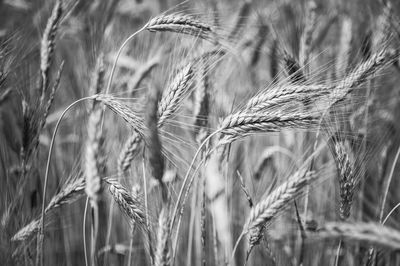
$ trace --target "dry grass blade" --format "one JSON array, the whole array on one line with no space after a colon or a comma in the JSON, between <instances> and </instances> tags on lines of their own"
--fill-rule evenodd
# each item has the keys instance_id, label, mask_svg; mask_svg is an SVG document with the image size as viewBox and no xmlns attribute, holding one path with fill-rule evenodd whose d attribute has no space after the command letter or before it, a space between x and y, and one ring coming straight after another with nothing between
<instances>
[{"instance_id":1,"label":"dry grass blade","mask_svg":"<svg viewBox=\"0 0 400 266\"><path fill-rule=\"evenodd\" d=\"M150 164L149 164L151 171L152 176L158 181L163 189L164 191L164 184L162 179L164 174L164 158L162 154L162 149L161 142L159 137L158 128L159 123L158 118L158 91L153 88L149 93L148 99L148 103L146 117L146 125L148 129L149 133L148 144L148 155ZM164 197L165 201L167 196L165 193Z\"/></svg>"}]
</instances>

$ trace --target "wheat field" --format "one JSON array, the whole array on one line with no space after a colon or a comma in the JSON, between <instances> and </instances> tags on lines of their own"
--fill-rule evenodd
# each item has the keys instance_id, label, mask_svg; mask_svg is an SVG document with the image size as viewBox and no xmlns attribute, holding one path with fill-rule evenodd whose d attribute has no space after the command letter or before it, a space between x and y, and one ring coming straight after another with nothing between
<instances>
[{"instance_id":1,"label":"wheat field","mask_svg":"<svg viewBox=\"0 0 400 266\"><path fill-rule=\"evenodd\" d=\"M399 189L400 123L396 122L400 114L400 2L393 0L204 0L200 1L156 0L92 0L2 0L0 7L0 265L203 265L400 265L400 198Z\"/></svg>"}]
</instances>

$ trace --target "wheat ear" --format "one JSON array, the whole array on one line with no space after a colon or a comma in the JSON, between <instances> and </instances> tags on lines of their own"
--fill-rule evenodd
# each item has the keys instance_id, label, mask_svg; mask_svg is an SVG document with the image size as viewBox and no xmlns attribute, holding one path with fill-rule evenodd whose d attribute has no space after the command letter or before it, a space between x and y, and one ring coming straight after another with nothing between
<instances>
[{"instance_id":1,"label":"wheat ear","mask_svg":"<svg viewBox=\"0 0 400 266\"><path fill-rule=\"evenodd\" d=\"M40 52L40 69L42 82L41 87L42 85L41 94L41 103L44 102L45 94L47 88L49 77L49 73L51 61L55 46L55 41L56 35L61 19L63 11L62 6L62 0L57 0L55 5L53 8L51 15L48 20L46 26L42 39L41 43Z\"/></svg>"},{"instance_id":2,"label":"wheat ear","mask_svg":"<svg viewBox=\"0 0 400 266\"><path fill-rule=\"evenodd\" d=\"M364 223L360 222L356 223L334 222L327 223L314 234L315 237L320 238L326 239L335 238L342 238L353 241L365 241L377 245L393 249L400 249L400 233L399 231L384 225L373 223Z\"/></svg>"},{"instance_id":3,"label":"wheat ear","mask_svg":"<svg viewBox=\"0 0 400 266\"><path fill-rule=\"evenodd\" d=\"M249 233L249 242L250 250L255 245L257 245L262 236L263 230L267 223L283 209L285 208L290 201L294 199L305 186L316 178L315 174L304 169L301 169L290 177L289 179L277 188L269 195L254 206L250 212L249 217L244 227L244 231Z\"/></svg>"}]
</instances>

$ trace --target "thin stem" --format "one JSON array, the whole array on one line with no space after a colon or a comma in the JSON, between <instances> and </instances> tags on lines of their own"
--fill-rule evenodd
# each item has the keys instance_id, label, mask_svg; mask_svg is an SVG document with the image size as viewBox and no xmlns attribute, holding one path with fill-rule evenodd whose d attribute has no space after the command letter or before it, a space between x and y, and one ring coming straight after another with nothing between
<instances>
[{"instance_id":1,"label":"thin stem","mask_svg":"<svg viewBox=\"0 0 400 266\"><path fill-rule=\"evenodd\" d=\"M384 209L386 201L390 186L391 181L394 173L395 167L397 163L400 153L400 145L399 147L394 160L393 163L387 183L381 207L380 214L380 218L379 220L381 224L382 222Z\"/></svg>"},{"instance_id":2,"label":"thin stem","mask_svg":"<svg viewBox=\"0 0 400 266\"><path fill-rule=\"evenodd\" d=\"M180 201L183 195L183 192L187 182L189 178L190 170L191 170L198 155L199 155L202 148L213 136L220 132L220 130L217 130L211 134L201 143L194 156L184 178L183 183L180 190L174 209L174 210L171 217L173 217L172 218L169 231L172 232L172 230L178 210ZM196 172L198 168L197 166L196 170Z\"/></svg>"},{"instance_id":3,"label":"thin stem","mask_svg":"<svg viewBox=\"0 0 400 266\"><path fill-rule=\"evenodd\" d=\"M142 27L142 28L135 32L131 35L123 42L118 51L115 59L113 63L112 69L110 75L107 85L106 89L105 94L108 94L111 88L111 86L115 71L118 60L121 54L123 49L129 42L131 40L138 34L144 30L147 26L147 24ZM105 106L103 110L103 115L101 123L100 131L102 132L104 123L104 114Z\"/></svg>"},{"instance_id":4,"label":"thin stem","mask_svg":"<svg viewBox=\"0 0 400 266\"><path fill-rule=\"evenodd\" d=\"M111 232L113 219L113 215L114 201L111 201L110 205L108 221L107 229L106 238L105 246L108 246L110 242L111 236ZM108 260L109 253L107 252L105 255L103 266L104 264L105 266Z\"/></svg>"},{"instance_id":5,"label":"thin stem","mask_svg":"<svg viewBox=\"0 0 400 266\"><path fill-rule=\"evenodd\" d=\"M244 230L243 230L239 237L238 238L235 244L233 249L231 258L232 262L232 265L234 261L234 257L237 249L241 240L244 236L246 234Z\"/></svg>"},{"instance_id":6,"label":"thin stem","mask_svg":"<svg viewBox=\"0 0 400 266\"><path fill-rule=\"evenodd\" d=\"M335 259L335 266L338 266L339 264L340 254L342 246L342 239L340 239L337 249Z\"/></svg>"},{"instance_id":7,"label":"thin stem","mask_svg":"<svg viewBox=\"0 0 400 266\"><path fill-rule=\"evenodd\" d=\"M142 164L142 168L143 174L142 172L143 184L144 193L145 209L145 215L147 231L148 238L149 244L150 259L152 264L153 264L153 253L151 243L150 230L151 228L150 227L148 211L148 202L147 187L145 167L145 157L143 152Z\"/></svg>"},{"instance_id":8,"label":"thin stem","mask_svg":"<svg viewBox=\"0 0 400 266\"><path fill-rule=\"evenodd\" d=\"M85 262L85 266L88 266L87 246L86 241L86 220L88 207L89 197L86 197L86 201L85 205L83 221L82 229L83 235L84 252Z\"/></svg>"},{"instance_id":9,"label":"thin stem","mask_svg":"<svg viewBox=\"0 0 400 266\"><path fill-rule=\"evenodd\" d=\"M194 236L194 227L196 216L197 212L196 214L197 208L196 209L197 203L197 194L198 190L196 188L198 185L198 183L195 183L194 194L192 197L191 207L190 210L191 212L189 226L188 246L188 247L186 263L187 265L191 264L192 258L192 251Z\"/></svg>"},{"instance_id":10,"label":"thin stem","mask_svg":"<svg viewBox=\"0 0 400 266\"><path fill-rule=\"evenodd\" d=\"M146 29L147 24L131 35L123 42L118 51L116 57L114 61L108 82L105 93L108 94L111 87L112 79L113 79L117 63L120 56L124 47L128 44L128 42L141 32Z\"/></svg>"},{"instance_id":11,"label":"thin stem","mask_svg":"<svg viewBox=\"0 0 400 266\"><path fill-rule=\"evenodd\" d=\"M132 220L132 225L130 239L129 247L128 260L128 264L126 265L130 266L131 264L132 253L133 243L133 238L135 229L135 225L133 221Z\"/></svg>"},{"instance_id":12,"label":"thin stem","mask_svg":"<svg viewBox=\"0 0 400 266\"><path fill-rule=\"evenodd\" d=\"M44 234L45 212L45 204L47 187L49 170L52 154L53 146L54 148L55 137L57 133L60 124L63 118L67 112L69 110L78 103L79 103L85 100L89 100L95 98L92 96L88 96L90 97L85 97L78 100L77 100L68 106L62 113L56 124L52 137L49 149L48 156L45 173L45 176L43 192L42 206L41 213L41 225L38 233L37 256L37 261L38 263L40 257L41 259L41 265L44 265L43 249L44 241Z\"/></svg>"},{"instance_id":13,"label":"thin stem","mask_svg":"<svg viewBox=\"0 0 400 266\"><path fill-rule=\"evenodd\" d=\"M400 203L399 203L393 208L392 209L385 218L383 222L381 223L384 224L385 224L388 219L391 215L400 205Z\"/></svg>"},{"instance_id":14,"label":"thin stem","mask_svg":"<svg viewBox=\"0 0 400 266\"><path fill-rule=\"evenodd\" d=\"M181 207L178 216L179 216L177 226L176 232L176 236L174 240L174 245L173 254L174 254L173 258L175 259L178 241L179 231L181 223L185 205L186 200L188 196L191 185L201 165L206 161L207 157L206 155L199 163L195 169L193 173L189 182L189 184L185 192ZM217 148L215 148L211 150L210 153L214 151ZM175 213L173 217L172 215L173 219L175 217Z\"/></svg>"},{"instance_id":15,"label":"thin stem","mask_svg":"<svg viewBox=\"0 0 400 266\"><path fill-rule=\"evenodd\" d=\"M91 221L91 265L93 266L97 265L96 259L96 247L98 235L98 226L99 214L98 203L96 202L91 202L91 208L92 212Z\"/></svg>"}]
</instances>

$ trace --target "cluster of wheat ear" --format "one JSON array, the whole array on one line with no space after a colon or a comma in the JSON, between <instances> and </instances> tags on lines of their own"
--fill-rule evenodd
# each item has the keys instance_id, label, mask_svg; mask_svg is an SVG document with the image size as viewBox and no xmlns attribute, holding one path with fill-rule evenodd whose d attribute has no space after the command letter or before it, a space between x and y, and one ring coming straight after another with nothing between
<instances>
[{"instance_id":1,"label":"cluster of wheat ear","mask_svg":"<svg viewBox=\"0 0 400 266\"><path fill-rule=\"evenodd\" d=\"M297 49L289 49L270 15L258 1L243 0L229 26L218 20L218 3L208 3L214 10L214 21L184 12L167 12L144 21L138 31L128 36L110 62L106 60L107 47L96 46L96 62L90 68L91 76L86 83L88 96L76 99L59 113L50 113L59 87L74 86L76 81L64 74L65 70L79 72L79 68L72 69L68 58L63 59L55 72L51 66L64 54L56 50L57 38L73 20L75 6L65 0L57 0L47 21L40 43L40 64L36 95L22 98L22 140L19 148L15 198L22 197L32 178L38 176L42 203L40 216L34 210L30 216L33 220L18 223L19 229L14 229L12 221L23 204L17 200L11 202L2 215L1 223L15 247L10 261L27 264L35 258L36 265L49 265L53 233L50 225L61 223L55 218L61 213L69 211L71 204L85 198L82 229L83 259L87 265L112 264L185 265L258 264L264 255L277 265L285 265L283 257L288 257L298 265L315 265L316 258L334 258L337 263L344 261L344 255L354 262L357 251L373 265L379 261L400 261L395 251L386 259L383 248L397 251L400 247L400 228L385 226L397 206L382 220L400 149L393 160L391 148L396 141L397 128L377 116L383 109L379 95L374 93L384 75L398 64L399 27L390 0L380 4L382 26L376 41L366 40L359 60L352 60L353 21L344 15L336 34L340 35L339 45L329 47L331 63L324 62L318 52L329 39L329 27L338 21L336 13L323 19L316 1L306 1L303 27L299 32ZM68 148L60 141L66 130L78 131L77 124L82 126L80 150ZM66 153L78 152L70 157L76 170L61 184L57 170L64 173L68 167L61 167ZM141 41L146 42L147 63L129 58L140 49ZM153 40L160 40L160 46L174 43L173 50L182 50L181 55L162 49L152 52ZM265 6L290 13L288 1L274 1ZM107 34L119 22L104 18L102 34ZM390 128L376 140L375 122ZM11 97L9 89L0 93L0 106ZM133 61L134 75L120 63L125 60ZM117 0L114 4L103 4L117 12L122 12ZM45 167L40 168L43 145L47 159ZM49 138L46 130L52 121L57 121ZM82 103L87 105L83 112L75 112ZM385 186L370 189L384 179ZM268 254L264 254L261 243L268 245ZM65 252L72 252L66 237ZM381 213L379 221L374 221L377 211ZM368 251L362 251L361 246L366 243ZM79 114L85 122L75 121ZM343 244L355 241L355 247ZM246 235L247 245L240 243ZM49 201L47 195L51 190L53 195Z\"/></svg>"}]
</instances>

